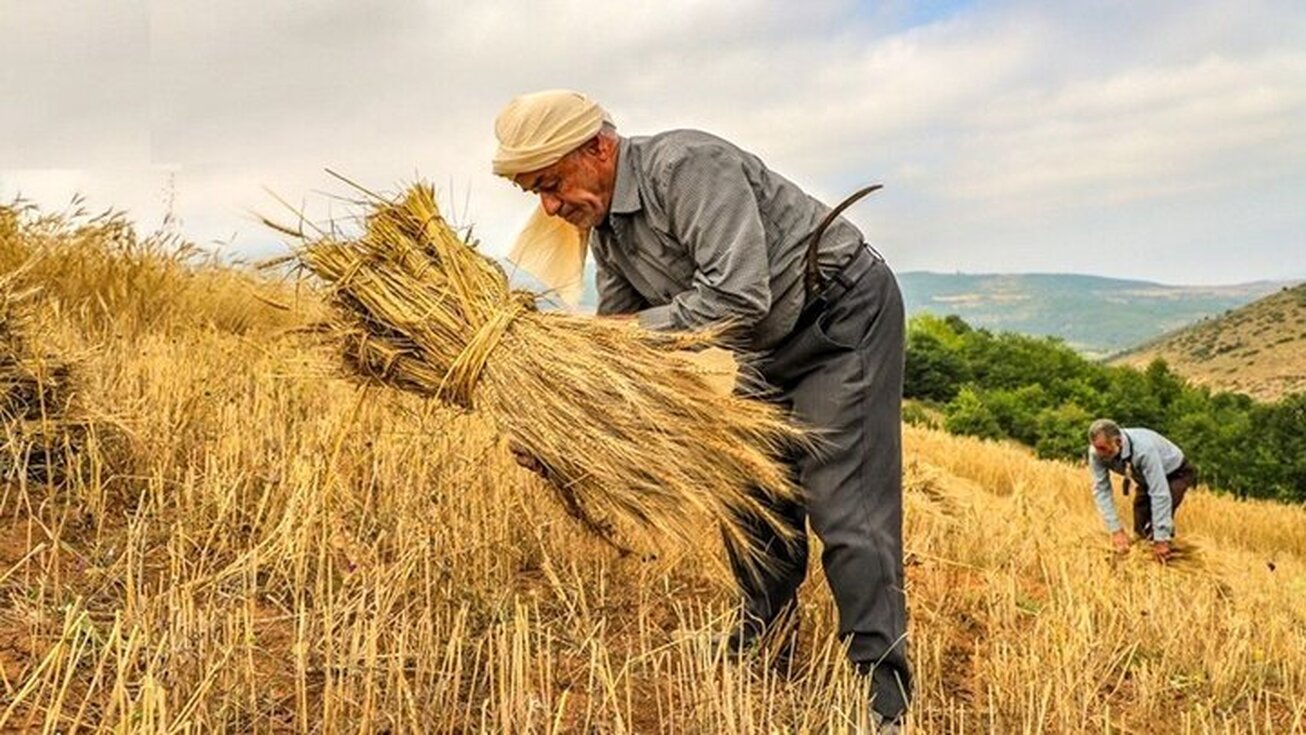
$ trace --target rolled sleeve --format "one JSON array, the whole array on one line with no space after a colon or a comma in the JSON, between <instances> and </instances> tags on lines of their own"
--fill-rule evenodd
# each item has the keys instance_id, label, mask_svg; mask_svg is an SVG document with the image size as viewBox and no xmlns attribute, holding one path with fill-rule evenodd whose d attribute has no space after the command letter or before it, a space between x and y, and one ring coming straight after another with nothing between
<instances>
[{"instance_id":1,"label":"rolled sleeve","mask_svg":"<svg viewBox=\"0 0 1306 735\"><path fill-rule=\"evenodd\" d=\"M740 161L716 149L681 158L670 166L665 177L665 201L674 236L687 247L696 266L692 288L675 295L668 304L641 312L640 321L653 328L695 329L726 322L741 330L751 328L766 316L771 306L769 257L758 202Z\"/></svg>"}]
</instances>

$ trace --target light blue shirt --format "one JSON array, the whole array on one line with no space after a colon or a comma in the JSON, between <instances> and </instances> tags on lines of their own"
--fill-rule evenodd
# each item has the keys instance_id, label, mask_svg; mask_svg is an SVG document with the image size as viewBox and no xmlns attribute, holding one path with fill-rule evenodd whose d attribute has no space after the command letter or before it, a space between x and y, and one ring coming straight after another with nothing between
<instances>
[{"instance_id":1,"label":"light blue shirt","mask_svg":"<svg viewBox=\"0 0 1306 735\"><path fill-rule=\"evenodd\" d=\"M1095 502L1109 532L1120 530L1122 526L1113 502L1110 471L1124 476L1127 462L1132 463L1135 474L1145 483L1151 504L1154 541L1168 541L1173 537L1174 527L1171 495L1167 475L1179 469L1184 460L1183 452L1173 443L1157 432L1144 428L1122 428L1122 445L1117 457L1107 460L1100 459L1090 444L1088 454L1090 471L1093 479Z\"/></svg>"}]
</instances>

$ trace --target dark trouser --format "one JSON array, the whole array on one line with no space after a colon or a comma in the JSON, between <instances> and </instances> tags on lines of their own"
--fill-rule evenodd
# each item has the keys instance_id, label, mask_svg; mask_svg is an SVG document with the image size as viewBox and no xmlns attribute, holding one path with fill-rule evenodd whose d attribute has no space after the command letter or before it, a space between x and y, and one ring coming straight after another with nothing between
<instances>
[{"instance_id":1,"label":"dark trouser","mask_svg":"<svg viewBox=\"0 0 1306 735\"><path fill-rule=\"evenodd\" d=\"M1152 510L1148 488L1137 476L1134 481L1138 486L1133 505L1134 532L1138 537L1150 539L1153 533L1152 524ZM1185 458L1179 468L1167 475L1167 479L1172 500L1172 517L1177 511L1188 489L1194 487L1197 483L1196 468Z\"/></svg>"},{"instance_id":2,"label":"dark trouser","mask_svg":"<svg viewBox=\"0 0 1306 735\"><path fill-rule=\"evenodd\" d=\"M791 335L756 367L801 422L818 432L819 448L795 461L805 503L779 509L799 535L799 544L785 545L764 524L751 523L758 542L775 550L775 565L768 571L748 570L734 564L748 614L765 626L792 604L807 567L806 519L824 544L822 563L839 612L839 634L847 640L849 657L859 670L870 673L875 711L891 719L905 711L912 687L907 653L902 531L902 477L901 408L904 352L904 309L896 280L887 265L863 249L826 290L830 301L814 320L802 319Z\"/></svg>"}]
</instances>

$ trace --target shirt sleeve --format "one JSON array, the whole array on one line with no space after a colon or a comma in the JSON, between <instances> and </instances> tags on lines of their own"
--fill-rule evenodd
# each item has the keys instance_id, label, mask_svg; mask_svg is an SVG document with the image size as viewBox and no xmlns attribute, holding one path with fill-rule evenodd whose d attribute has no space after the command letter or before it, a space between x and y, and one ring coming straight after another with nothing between
<instances>
[{"instance_id":1,"label":"shirt sleeve","mask_svg":"<svg viewBox=\"0 0 1306 735\"><path fill-rule=\"evenodd\" d=\"M597 314L601 316L635 313L648 305L623 275L610 267L596 264L596 281L598 296Z\"/></svg>"},{"instance_id":2,"label":"shirt sleeve","mask_svg":"<svg viewBox=\"0 0 1306 735\"><path fill-rule=\"evenodd\" d=\"M1172 513L1172 500L1169 488L1169 482L1164 471L1162 459L1158 450L1152 446L1137 452L1134 464L1141 472L1147 484L1152 513L1153 539L1157 541L1168 541L1173 537L1174 527Z\"/></svg>"},{"instance_id":3,"label":"shirt sleeve","mask_svg":"<svg viewBox=\"0 0 1306 735\"><path fill-rule=\"evenodd\" d=\"M1088 452L1089 465L1093 483L1094 500L1108 531L1114 533L1122 528L1113 500L1113 491L1108 467L1098 459L1095 452L1090 448Z\"/></svg>"},{"instance_id":4,"label":"shirt sleeve","mask_svg":"<svg viewBox=\"0 0 1306 735\"><path fill-rule=\"evenodd\" d=\"M771 306L769 261L759 207L741 161L722 150L706 149L672 162L667 172L664 199L673 235L688 249L696 268L691 288L672 297L669 303L639 312L640 324L651 329L695 329L729 321L735 329L746 330L764 319Z\"/></svg>"}]
</instances>

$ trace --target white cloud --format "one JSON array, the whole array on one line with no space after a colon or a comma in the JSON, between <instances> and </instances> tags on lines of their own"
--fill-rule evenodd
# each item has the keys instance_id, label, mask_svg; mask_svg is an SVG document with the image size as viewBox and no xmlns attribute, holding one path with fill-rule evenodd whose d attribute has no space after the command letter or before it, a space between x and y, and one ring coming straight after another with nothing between
<instances>
[{"instance_id":1,"label":"white cloud","mask_svg":"<svg viewBox=\"0 0 1306 735\"><path fill-rule=\"evenodd\" d=\"M33 167L60 167L69 168L135 165L149 157L149 44L147 7L144 2L103 3L84 0L75 2L29 3L0 0L0 88L5 96L0 108L0 168Z\"/></svg>"},{"instance_id":2,"label":"white cloud","mask_svg":"<svg viewBox=\"0 0 1306 735\"><path fill-rule=\"evenodd\" d=\"M1289 3L1230 3L938 4L935 18L909 3L674 0L662 3L498 2L270 3L254 0L103 3L87 0L34 3L0 0L0 81L10 93L0 113L0 195L18 191L55 203L82 189L96 205L128 207L145 221L158 221L165 184L175 183L175 211L194 240L230 242L243 252L272 248L275 238L253 222L248 210L276 211L264 185L322 215L328 202L315 189L343 190L321 171L327 165L371 186L389 187L422 172L449 194L493 251L501 251L532 204L488 172L493 116L511 96L532 89L562 86L584 89L609 107L625 133L698 126L730 137L818 195L833 200L869 179L888 183L882 197L857 207L853 215L900 269L1077 270L1179 281L1212 282L1275 276L1302 247L1306 185L1306 13ZM1135 253L1129 262L1097 255L1103 249Z\"/></svg>"}]
</instances>

